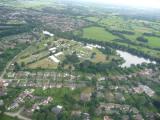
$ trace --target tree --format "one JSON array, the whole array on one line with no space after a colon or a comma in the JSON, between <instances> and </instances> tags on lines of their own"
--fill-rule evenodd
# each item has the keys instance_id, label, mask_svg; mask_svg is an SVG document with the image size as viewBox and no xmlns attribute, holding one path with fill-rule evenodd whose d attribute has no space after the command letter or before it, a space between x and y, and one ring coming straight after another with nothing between
<instances>
[{"instance_id":1,"label":"tree","mask_svg":"<svg viewBox=\"0 0 160 120\"><path fill-rule=\"evenodd\" d=\"M95 58L96 54L94 51L91 55L91 59Z\"/></svg>"},{"instance_id":2,"label":"tree","mask_svg":"<svg viewBox=\"0 0 160 120\"><path fill-rule=\"evenodd\" d=\"M22 68L21 67L16 61L14 64L15 69L14 67L14 71L16 72L18 71Z\"/></svg>"},{"instance_id":3,"label":"tree","mask_svg":"<svg viewBox=\"0 0 160 120\"><path fill-rule=\"evenodd\" d=\"M45 120L56 120L56 116L52 113L50 111L47 115L47 116Z\"/></svg>"},{"instance_id":4,"label":"tree","mask_svg":"<svg viewBox=\"0 0 160 120\"><path fill-rule=\"evenodd\" d=\"M59 113L57 117L58 119L59 120L69 120L70 119L70 115L68 111L65 111L61 112L60 115Z\"/></svg>"},{"instance_id":5,"label":"tree","mask_svg":"<svg viewBox=\"0 0 160 120\"><path fill-rule=\"evenodd\" d=\"M25 63L23 62L21 62L21 67L25 67Z\"/></svg>"},{"instance_id":6,"label":"tree","mask_svg":"<svg viewBox=\"0 0 160 120\"><path fill-rule=\"evenodd\" d=\"M4 114L4 113L6 110L4 103L3 105L0 105L0 114Z\"/></svg>"}]
</instances>

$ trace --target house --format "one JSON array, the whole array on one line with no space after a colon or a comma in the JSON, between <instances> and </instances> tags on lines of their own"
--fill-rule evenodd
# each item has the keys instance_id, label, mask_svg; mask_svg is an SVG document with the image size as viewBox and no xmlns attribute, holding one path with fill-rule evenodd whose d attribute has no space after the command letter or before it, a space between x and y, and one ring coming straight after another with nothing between
<instances>
[{"instance_id":1,"label":"house","mask_svg":"<svg viewBox=\"0 0 160 120\"><path fill-rule=\"evenodd\" d=\"M19 104L15 102L16 103L13 103L9 108L8 106L8 110L10 110L15 109L19 107Z\"/></svg>"},{"instance_id":2,"label":"house","mask_svg":"<svg viewBox=\"0 0 160 120\"><path fill-rule=\"evenodd\" d=\"M3 96L5 93L4 88L5 90L4 81L0 79L0 96Z\"/></svg>"},{"instance_id":3,"label":"house","mask_svg":"<svg viewBox=\"0 0 160 120\"><path fill-rule=\"evenodd\" d=\"M79 111L72 111L71 115L74 116L80 117L82 113L82 112L78 110Z\"/></svg>"},{"instance_id":4,"label":"house","mask_svg":"<svg viewBox=\"0 0 160 120\"><path fill-rule=\"evenodd\" d=\"M155 93L152 89L145 85L138 85L140 86L136 87L133 88L134 92L140 94L144 92L146 94L151 97L154 96Z\"/></svg>"},{"instance_id":5,"label":"house","mask_svg":"<svg viewBox=\"0 0 160 120\"><path fill-rule=\"evenodd\" d=\"M55 53L57 48L55 47L51 48L50 47L49 51L54 54Z\"/></svg>"},{"instance_id":6,"label":"house","mask_svg":"<svg viewBox=\"0 0 160 120\"><path fill-rule=\"evenodd\" d=\"M98 77L98 81L103 81L107 79L104 77L100 77L99 79Z\"/></svg>"},{"instance_id":7,"label":"house","mask_svg":"<svg viewBox=\"0 0 160 120\"><path fill-rule=\"evenodd\" d=\"M47 31L43 31L43 34L46 35L53 37L55 35Z\"/></svg>"},{"instance_id":8,"label":"house","mask_svg":"<svg viewBox=\"0 0 160 120\"><path fill-rule=\"evenodd\" d=\"M53 112L57 115L62 112L63 108L63 106L57 105L57 106L52 108L52 112Z\"/></svg>"},{"instance_id":9,"label":"house","mask_svg":"<svg viewBox=\"0 0 160 120\"><path fill-rule=\"evenodd\" d=\"M52 55L53 56L49 56L49 60L50 59L56 63L59 63L60 62L56 57Z\"/></svg>"},{"instance_id":10,"label":"house","mask_svg":"<svg viewBox=\"0 0 160 120\"><path fill-rule=\"evenodd\" d=\"M82 120L90 120L90 114L88 113L82 113Z\"/></svg>"},{"instance_id":11,"label":"house","mask_svg":"<svg viewBox=\"0 0 160 120\"><path fill-rule=\"evenodd\" d=\"M104 116L104 120L111 120L113 119L109 118L109 116Z\"/></svg>"},{"instance_id":12,"label":"house","mask_svg":"<svg viewBox=\"0 0 160 120\"><path fill-rule=\"evenodd\" d=\"M4 105L4 101L2 100L0 100L0 106L3 106Z\"/></svg>"},{"instance_id":13,"label":"house","mask_svg":"<svg viewBox=\"0 0 160 120\"><path fill-rule=\"evenodd\" d=\"M56 57L63 54L63 52L58 52L60 53L57 53L53 56L57 56Z\"/></svg>"},{"instance_id":14,"label":"house","mask_svg":"<svg viewBox=\"0 0 160 120\"><path fill-rule=\"evenodd\" d=\"M138 75L141 76L148 76L152 74L153 73L152 69L146 69L144 70L139 72Z\"/></svg>"},{"instance_id":15,"label":"house","mask_svg":"<svg viewBox=\"0 0 160 120\"><path fill-rule=\"evenodd\" d=\"M142 116L139 114L135 115L134 116L135 120L144 120Z\"/></svg>"},{"instance_id":16,"label":"house","mask_svg":"<svg viewBox=\"0 0 160 120\"><path fill-rule=\"evenodd\" d=\"M86 46L84 47L90 50L94 49L92 48L94 47L88 45Z\"/></svg>"},{"instance_id":17,"label":"house","mask_svg":"<svg viewBox=\"0 0 160 120\"><path fill-rule=\"evenodd\" d=\"M85 102L89 102L91 99L91 95L93 94L89 93L81 93L80 99Z\"/></svg>"}]
</instances>

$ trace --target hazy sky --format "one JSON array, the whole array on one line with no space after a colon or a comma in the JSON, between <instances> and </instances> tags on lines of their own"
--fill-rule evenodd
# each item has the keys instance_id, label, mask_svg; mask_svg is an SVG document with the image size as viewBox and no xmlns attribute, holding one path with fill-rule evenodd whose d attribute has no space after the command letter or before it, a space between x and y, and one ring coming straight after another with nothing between
<instances>
[{"instance_id":1,"label":"hazy sky","mask_svg":"<svg viewBox=\"0 0 160 120\"><path fill-rule=\"evenodd\" d=\"M160 8L160 0L82 0L84 1L95 2L102 3L106 3L118 5L124 5L136 7L141 7L156 8Z\"/></svg>"}]
</instances>

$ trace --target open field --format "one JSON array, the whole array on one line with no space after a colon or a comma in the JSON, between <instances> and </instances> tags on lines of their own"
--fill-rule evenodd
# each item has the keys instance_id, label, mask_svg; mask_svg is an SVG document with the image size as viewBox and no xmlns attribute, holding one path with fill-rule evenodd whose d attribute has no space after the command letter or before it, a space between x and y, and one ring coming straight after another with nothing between
<instances>
[{"instance_id":1,"label":"open field","mask_svg":"<svg viewBox=\"0 0 160 120\"><path fill-rule=\"evenodd\" d=\"M148 39L148 45L159 48L160 46L160 37L146 37L144 38Z\"/></svg>"},{"instance_id":2,"label":"open field","mask_svg":"<svg viewBox=\"0 0 160 120\"><path fill-rule=\"evenodd\" d=\"M53 0L46 0L48 1L44 0L28 0L30 1L26 0L20 1L21 0L15 1L17 0L11 1L13 0L9 1L6 2L4 0L2 3L15 7L20 8L33 8L37 9L49 6L54 6L55 5L55 1Z\"/></svg>"},{"instance_id":3,"label":"open field","mask_svg":"<svg viewBox=\"0 0 160 120\"><path fill-rule=\"evenodd\" d=\"M83 30L83 34L84 32L83 37L85 38L92 39L96 39L102 41L111 41L117 38L119 38L106 31L105 30L105 29L100 27L96 27L92 26L94 27L84 28Z\"/></svg>"},{"instance_id":4,"label":"open field","mask_svg":"<svg viewBox=\"0 0 160 120\"><path fill-rule=\"evenodd\" d=\"M17 118L13 118L5 115L1 115L0 120L19 120Z\"/></svg>"},{"instance_id":5,"label":"open field","mask_svg":"<svg viewBox=\"0 0 160 120\"><path fill-rule=\"evenodd\" d=\"M123 30L128 30L132 29L130 25L129 24L128 25L129 21L126 22L123 18L116 16L111 16L113 15L109 16L111 15L107 16L108 17L104 18L100 21L99 20L99 24L101 24L101 25L109 27L110 29Z\"/></svg>"},{"instance_id":6,"label":"open field","mask_svg":"<svg viewBox=\"0 0 160 120\"><path fill-rule=\"evenodd\" d=\"M32 69L36 68L40 68L49 69L57 68L57 64L55 64L50 60L47 58L43 58L45 59L40 60L35 63L28 65L28 67Z\"/></svg>"}]
</instances>

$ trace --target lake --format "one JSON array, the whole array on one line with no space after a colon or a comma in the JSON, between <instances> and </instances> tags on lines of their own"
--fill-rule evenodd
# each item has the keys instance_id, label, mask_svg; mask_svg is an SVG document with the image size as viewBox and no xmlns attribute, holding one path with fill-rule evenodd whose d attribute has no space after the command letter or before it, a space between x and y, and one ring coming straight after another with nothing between
<instances>
[{"instance_id":1,"label":"lake","mask_svg":"<svg viewBox=\"0 0 160 120\"><path fill-rule=\"evenodd\" d=\"M121 56L119 57L122 57L125 61L126 62L122 64L121 67L130 67L132 65L136 65L144 63L151 63L156 64L156 62L154 61L152 61L148 59L142 58L144 57L139 57L137 56L124 51L118 50L115 51Z\"/></svg>"}]
</instances>

